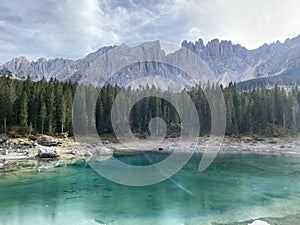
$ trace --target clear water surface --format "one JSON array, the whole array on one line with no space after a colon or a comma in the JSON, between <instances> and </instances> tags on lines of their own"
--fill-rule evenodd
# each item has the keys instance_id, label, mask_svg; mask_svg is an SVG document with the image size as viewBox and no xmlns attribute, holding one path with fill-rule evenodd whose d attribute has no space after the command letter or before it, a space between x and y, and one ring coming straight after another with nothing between
<instances>
[{"instance_id":1,"label":"clear water surface","mask_svg":"<svg viewBox=\"0 0 300 225\"><path fill-rule=\"evenodd\" d=\"M0 174L0 224L71 224L152 225L177 225L210 224L214 222L231 224L235 222L267 217L276 220L277 217L284 217L300 213L300 157L268 156L249 154L221 154L209 168L202 173L197 170L201 154L195 154L188 164L175 176L159 184L143 187L130 187L117 184L109 181L99 175L84 161L79 161L75 163L41 172L6 174ZM165 158L166 154L150 153L140 153L139 155L119 156L119 160L136 165L145 165Z\"/></svg>"}]
</instances>

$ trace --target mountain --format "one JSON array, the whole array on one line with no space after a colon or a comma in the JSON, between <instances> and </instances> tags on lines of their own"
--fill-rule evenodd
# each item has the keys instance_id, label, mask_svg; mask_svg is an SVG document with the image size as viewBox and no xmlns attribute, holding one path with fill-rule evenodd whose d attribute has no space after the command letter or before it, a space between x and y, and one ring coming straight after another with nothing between
<instances>
[{"instance_id":1,"label":"mountain","mask_svg":"<svg viewBox=\"0 0 300 225\"><path fill-rule=\"evenodd\" d=\"M238 87L240 91L247 90L251 90L251 89L265 86L268 87L274 87L275 85L280 86L288 89L289 91L292 87L299 86L300 86L300 67L296 67L294 68L286 71L279 75L271 77L264 77L243 81L237 84Z\"/></svg>"},{"instance_id":2,"label":"mountain","mask_svg":"<svg viewBox=\"0 0 300 225\"><path fill-rule=\"evenodd\" d=\"M225 84L231 81L238 82L259 78L277 76L294 70L300 66L300 36L292 39L288 39L283 43L277 42L269 45L265 44L257 49L249 50L238 44L234 44L230 41L220 41L216 38L205 45L201 39L193 43L191 42L183 41L180 49L172 53L168 54L163 50L159 41L147 42L134 46L127 46L125 45L104 47L95 52L90 54L83 58L78 60L69 60L60 58L50 59L41 58L36 61L29 62L25 57L16 58L0 66L0 70L7 75L13 75L21 79L25 79L29 74L33 80L39 80L43 77L49 79L52 77L63 81L70 80L88 84L99 85L106 83L117 83L124 86L130 85L131 81L146 78L150 84L155 83L161 79L161 84L168 88L188 88L194 85L199 81L203 81L210 80L214 75L215 79L214 82ZM188 54L186 49L190 50L194 54ZM190 71L197 75L191 76ZM140 85L137 81L133 85ZM157 77L153 83L153 77Z\"/></svg>"},{"instance_id":3,"label":"mountain","mask_svg":"<svg viewBox=\"0 0 300 225\"><path fill-rule=\"evenodd\" d=\"M266 44L255 50L248 50L238 44L234 45L229 41L219 41L218 39L214 39L205 46L204 45L201 39L194 43L184 41L183 45L193 51L205 61L206 61L215 74L215 75L221 83L227 83L231 81L238 82L263 77L270 77L279 75L300 65L300 36L293 39L288 39L283 43L278 42L268 45Z\"/></svg>"}]
</instances>

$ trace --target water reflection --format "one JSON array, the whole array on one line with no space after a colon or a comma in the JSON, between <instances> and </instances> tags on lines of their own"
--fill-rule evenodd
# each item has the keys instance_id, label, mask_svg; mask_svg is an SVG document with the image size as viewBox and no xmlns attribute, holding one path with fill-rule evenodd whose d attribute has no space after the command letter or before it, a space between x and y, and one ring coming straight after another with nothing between
<instances>
[{"instance_id":1,"label":"water reflection","mask_svg":"<svg viewBox=\"0 0 300 225\"><path fill-rule=\"evenodd\" d=\"M20 174L16 177L0 178L0 224L132 224L209 224L214 221L228 223L263 217L275 217L295 214L299 212L300 188L300 158L277 156L231 155L221 155L207 171L198 173L198 165L201 155L195 155L183 170L170 179L159 184L145 187L129 187L116 184L104 179L95 172L85 162L80 162L60 168L50 169L45 172L34 174ZM145 161L145 157L136 155L131 158L123 156L119 159L138 164ZM151 154L146 157L158 160L160 156Z\"/></svg>"}]
</instances>

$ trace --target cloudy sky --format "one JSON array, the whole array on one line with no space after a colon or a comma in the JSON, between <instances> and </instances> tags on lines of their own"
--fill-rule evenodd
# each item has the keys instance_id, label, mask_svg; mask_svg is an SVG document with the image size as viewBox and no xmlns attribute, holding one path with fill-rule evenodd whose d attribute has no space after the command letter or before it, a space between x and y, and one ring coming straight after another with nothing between
<instances>
[{"instance_id":1,"label":"cloudy sky","mask_svg":"<svg viewBox=\"0 0 300 225\"><path fill-rule=\"evenodd\" d=\"M185 39L193 41L201 38L206 42L214 38L231 40L235 43L239 43L250 49L256 48L264 43L270 43L278 40L283 41L287 38L295 37L300 34L300 1L296 0L25 0L0 0L0 64L18 56L25 56L31 60L41 57L51 58L60 57L73 59L80 58L93 51L105 45L118 45L124 43L132 43L147 40L160 40L179 44Z\"/></svg>"}]
</instances>

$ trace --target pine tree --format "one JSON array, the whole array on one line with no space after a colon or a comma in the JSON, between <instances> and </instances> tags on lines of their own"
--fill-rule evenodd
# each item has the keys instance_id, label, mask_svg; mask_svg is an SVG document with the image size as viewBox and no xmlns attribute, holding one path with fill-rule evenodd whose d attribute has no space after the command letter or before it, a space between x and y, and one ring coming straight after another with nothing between
<instances>
[{"instance_id":1,"label":"pine tree","mask_svg":"<svg viewBox=\"0 0 300 225\"><path fill-rule=\"evenodd\" d=\"M101 95L99 95L97 99L96 107L96 111L95 115L96 119L96 125L98 134L103 134L104 130L104 115L103 98L102 100Z\"/></svg>"},{"instance_id":2,"label":"pine tree","mask_svg":"<svg viewBox=\"0 0 300 225\"><path fill-rule=\"evenodd\" d=\"M41 121L41 133L44 134L45 124L47 113L46 109L46 105L44 101L42 99L41 102L40 115L41 119L40 117Z\"/></svg>"},{"instance_id":3,"label":"pine tree","mask_svg":"<svg viewBox=\"0 0 300 225\"><path fill-rule=\"evenodd\" d=\"M76 100L74 103L73 120L74 124L73 125L77 135L83 136L88 134L88 119L86 103L86 91L84 86L81 85L77 87L76 95L77 93Z\"/></svg>"},{"instance_id":4,"label":"pine tree","mask_svg":"<svg viewBox=\"0 0 300 225\"><path fill-rule=\"evenodd\" d=\"M25 90L22 96L24 97L21 98L20 109L20 125L23 129L27 131L28 125L28 99L26 91Z\"/></svg>"},{"instance_id":5,"label":"pine tree","mask_svg":"<svg viewBox=\"0 0 300 225\"><path fill-rule=\"evenodd\" d=\"M63 88L61 84L59 82L56 86L55 102L56 108L56 113L57 127L57 131L60 131L58 132L63 133L64 131L64 126L66 119L66 106L65 97L63 92Z\"/></svg>"},{"instance_id":6,"label":"pine tree","mask_svg":"<svg viewBox=\"0 0 300 225\"><path fill-rule=\"evenodd\" d=\"M51 78L47 87L46 98L47 99L46 104L47 113L48 125L48 132L49 134L53 134L54 133L55 121L55 96L54 91L55 81Z\"/></svg>"}]
</instances>

